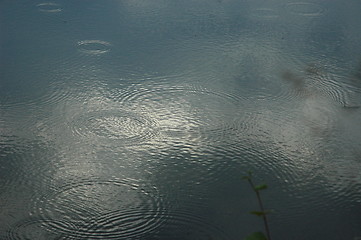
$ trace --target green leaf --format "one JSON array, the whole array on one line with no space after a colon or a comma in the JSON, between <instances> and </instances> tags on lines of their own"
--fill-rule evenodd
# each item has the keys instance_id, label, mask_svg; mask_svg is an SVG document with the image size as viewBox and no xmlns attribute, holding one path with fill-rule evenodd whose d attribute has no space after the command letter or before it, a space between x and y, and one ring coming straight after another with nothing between
<instances>
[{"instance_id":1,"label":"green leaf","mask_svg":"<svg viewBox=\"0 0 361 240\"><path fill-rule=\"evenodd\" d=\"M251 214L258 216L262 216L272 213L272 210L267 210L263 211L254 211L248 212Z\"/></svg>"},{"instance_id":2,"label":"green leaf","mask_svg":"<svg viewBox=\"0 0 361 240\"><path fill-rule=\"evenodd\" d=\"M267 189L269 187L265 184L261 184L263 185L258 185L253 188L258 191L261 190Z\"/></svg>"},{"instance_id":3,"label":"green leaf","mask_svg":"<svg viewBox=\"0 0 361 240\"><path fill-rule=\"evenodd\" d=\"M249 180L250 178L250 176L243 176L242 179L245 180Z\"/></svg>"},{"instance_id":4,"label":"green leaf","mask_svg":"<svg viewBox=\"0 0 361 240\"><path fill-rule=\"evenodd\" d=\"M267 240L266 236L261 232L255 232L247 236L244 240Z\"/></svg>"},{"instance_id":5,"label":"green leaf","mask_svg":"<svg viewBox=\"0 0 361 240\"><path fill-rule=\"evenodd\" d=\"M257 216L262 216L266 215L266 213L262 211L252 211L249 213Z\"/></svg>"}]
</instances>

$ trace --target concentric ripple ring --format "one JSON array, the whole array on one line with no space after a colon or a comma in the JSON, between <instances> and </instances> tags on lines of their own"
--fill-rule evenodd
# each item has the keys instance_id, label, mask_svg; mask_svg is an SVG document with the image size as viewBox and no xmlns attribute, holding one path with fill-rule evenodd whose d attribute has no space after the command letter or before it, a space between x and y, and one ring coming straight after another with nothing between
<instances>
[{"instance_id":1,"label":"concentric ripple ring","mask_svg":"<svg viewBox=\"0 0 361 240\"><path fill-rule=\"evenodd\" d=\"M80 41L77 43L80 51L84 53L96 55L103 54L109 52L111 44L109 42L101 40L82 40L84 41Z\"/></svg>"},{"instance_id":2,"label":"concentric ripple ring","mask_svg":"<svg viewBox=\"0 0 361 240\"><path fill-rule=\"evenodd\" d=\"M39 10L39 11L43 12L47 12L52 13L60 12L62 11L62 7L61 9L60 4L55 3L51 2L47 2L43 3L37 4L37 6Z\"/></svg>"},{"instance_id":3,"label":"concentric ripple ring","mask_svg":"<svg viewBox=\"0 0 361 240\"><path fill-rule=\"evenodd\" d=\"M287 4L286 3L286 7L291 13L303 16L319 16L323 14L324 10L320 5L314 3L302 2L292 2Z\"/></svg>"},{"instance_id":4,"label":"concentric ripple ring","mask_svg":"<svg viewBox=\"0 0 361 240\"><path fill-rule=\"evenodd\" d=\"M26 219L18 222L14 225L7 231L7 235L6 240L25 240L29 239L46 240L53 240L58 239L56 240L69 239L76 239L76 235L77 229L75 225L68 222L63 221L59 220L43 219L39 218L32 218Z\"/></svg>"},{"instance_id":5,"label":"concentric ripple ring","mask_svg":"<svg viewBox=\"0 0 361 240\"><path fill-rule=\"evenodd\" d=\"M151 231L161 225L163 221L166 205L163 198L158 191L156 187L147 185L140 180L127 178L123 179L114 178L109 180L93 179L86 180L76 183L68 184L54 189L52 194L47 194L34 201L34 205L32 214L47 219L58 219L70 224L76 224L77 230L75 235L83 237L87 239L107 239L116 237L135 236Z\"/></svg>"},{"instance_id":6,"label":"concentric ripple ring","mask_svg":"<svg viewBox=\"0 0 361 240\"><path fill-rule=\"evenodd\" d=\"M122 111L116 110L112 111L108 110L98 110L100 111L87 112L75 117L72 122L69 123L72 130L75 135L82 137L86 140L94 140L109 144L113 142L120 143L135 143L145 141L152 138L152 137L156 132L156 126L155 122L145 116L129 111Z\"/></svg>"}]
</instances>

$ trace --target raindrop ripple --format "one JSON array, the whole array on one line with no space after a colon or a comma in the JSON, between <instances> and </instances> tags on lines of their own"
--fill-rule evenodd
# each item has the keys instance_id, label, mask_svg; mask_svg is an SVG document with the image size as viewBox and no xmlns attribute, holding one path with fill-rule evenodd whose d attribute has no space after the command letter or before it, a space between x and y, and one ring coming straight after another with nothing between
<instances>
[{"instance_id":1,"label":"raindrop ripple","mask_svg":"<svg viewBox=\"0 0 361 240\"><path fill-rule=\"evenodd\" d=\"M44 219L38 218L30 218L18 222L14 225L7 231L7 235L6 240L26 240L30 239L45 240L63 240L67 239L71 240L73 239L77 239L74 234L77 230L76 226L70 223L64 221L58 220Z\"/></svg>"},{"instance_id":2,"label":"raindrop ripple","mask_svg":"<svg viewBox=\"0 0 361 240\"><path fill-rule=\"evenodd\" d=\"M44 12L52 13L61 12L62 10L61 5L57 3L49 2L43 2L45 3L40 3L35 6L37 6L39 11Z\"/></svg>"},{"instance_id":3,"label":"raindrop ripple","mask_svg":"<svg viewBox=\"0 0 361 240\"><path fill-rule=\"evenodd\" d=\"M90 239L123 239L133 237L138 237L154 230L162 224L166 208L166 203L156 187L147 184L139 180L127 178L123 179L114 178L109 180L91 179L54 188L50 194L46 194L37 199L33 199L33 215L48 219L59 219L69 224L73 224L77 226L77 231L73 233L75 237Z\"/></svg>"},{"instance_id":4,"label":"raindrop ripple","mask_svg":"<svg viewBox=\"0 0 361 240\"><path fill-rule=\"evenodd\" d=\"M149 115L156 121L159 126L160 131L166 138L179 140L184 139L200 141L204 143L221 141L223 138L232 133L234 120L237 118L236 114L241 103L241 99L235 95L197 87L170 86L158 86L155 88L143 88L122 92L114 92L111 97L114 101L118 101L125 105L129 105Z\"/></svg>"},{"instance_id":5,"label":"raindrop ripple","mask_svg":"<svg viewBox=\"0 0 361 240\"><path fill-rule=\"evenodd\" d=\"M314 16L319 16L323 14L324 13L324 9L318 4L314 3L302 2L291 2L286 4L286 7L291 13L303 16L307 16L311 17Z\"/></svg>"},{"instance_id":6,"label":"raindrop ripple","mask_svg":"<svg viewBox=\"0 0 361 240\"><path fill-rule=\"evenodd\" d=\"M72 131L75 136L80 136L85 140L89 140L99 142L106 144L110 144L114 143L119 144L134 144L146 141L152 138L156 133L156 122L144 115L132 111L112 110L114 111L106 110L100 110L83 113L73 118L73 120L69 123Z\"/></svg>"},{"instance_id":7,"label":"raindrop ripple","mask_svg":"<svg viewBox=\"0 0 361 240\"><path fill-rule=\"evenodd\" d=\"M106 53L110 51L110 48L112 44L106 41L100 40L83 40L78 42L79 51L83 52L84 53L95 55L98 55Z\"/></svg>"},{"instance_id":8,"label":"raindrop ripple","mask_svg":"<svg viewBox=\"0 0 361 240\"><path fill-rule=\"evenodd\" d=\"M196 239L198 240L217 239L221 240L230 239L228 235L215 225L211 223L207 222L207 220L201 217L196 216L193 212L190 212L177 210L168 214L165 218L165 222L163 226L159 228L155 235L150 239L157 239L161 240L174 239L174 240L179 239Z\"/></svg>"}]
</instances>

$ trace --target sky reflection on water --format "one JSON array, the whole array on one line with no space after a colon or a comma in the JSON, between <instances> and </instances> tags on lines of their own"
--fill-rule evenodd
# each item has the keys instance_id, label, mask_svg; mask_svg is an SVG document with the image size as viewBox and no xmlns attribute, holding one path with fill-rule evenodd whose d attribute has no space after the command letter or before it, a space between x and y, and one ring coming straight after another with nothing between
<instances>
[{"instance_id":1,"label":"sky reflection on water","mask_svg":"<svg viewBox=\"0 0 361 240\"><path fill-rule=\"evenodd\" d=\"M257 206L253 194L241 177L248 170L254 171L256 181L267 182L270 188L264 194L264 203L276 212L270 216L270 225L274 239L356 239L361 237L361 126L360 28L361 18L359 1L248 1L221 0L153 1L100 1L89 0L80 2L55 1L51 2L5 1L0 3L0 223L0 239L240 239L254 231L262 229L261 221L246 214Z\"/></svg>"}]
</instances>

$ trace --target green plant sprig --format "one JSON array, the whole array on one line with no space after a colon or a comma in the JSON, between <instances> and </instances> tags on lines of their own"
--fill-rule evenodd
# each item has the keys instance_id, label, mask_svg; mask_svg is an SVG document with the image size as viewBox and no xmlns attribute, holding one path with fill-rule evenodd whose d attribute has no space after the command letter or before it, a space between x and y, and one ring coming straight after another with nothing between
<instances>
[{"instance_id":1,"label":"green plant sprig","mask_svg":"<svg viewBox=\"0 0 361 240\"><path fill-rule=\"evenodd\" d=\"M247 236L245 240L271 240L271 238L267 217L267 215L273 211L269 210L265 210L263 204L260 194L260 191L267 189L268 187L266 184L256 185L253 183L252 178L252 173L250 170L247 175L242 177L242 179L247 180L250 185L252 189L256 194L258 202L260 209L260 211L252 211L249 213L263 218L263 221L267 237L261 232L255 232L248 236Z\"/></svg>"}]
</instances>

